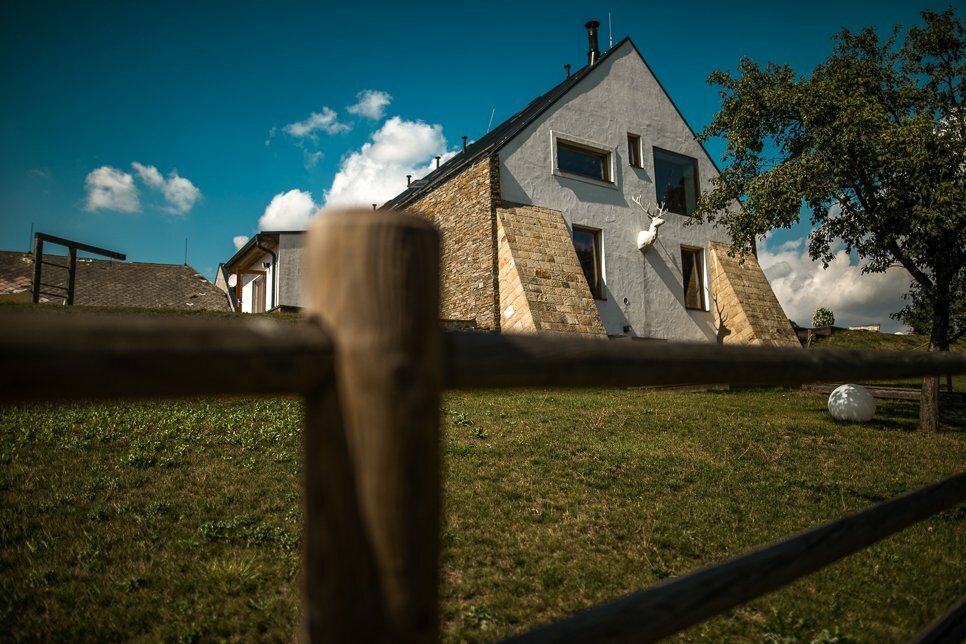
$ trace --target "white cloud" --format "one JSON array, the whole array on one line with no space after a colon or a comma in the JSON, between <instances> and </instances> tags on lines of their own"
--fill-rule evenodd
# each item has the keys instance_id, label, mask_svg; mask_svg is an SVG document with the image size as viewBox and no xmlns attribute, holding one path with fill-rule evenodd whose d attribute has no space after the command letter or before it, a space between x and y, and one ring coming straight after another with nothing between
<instances>
[{"instance_id":1,"label":"white cloud","mask_svg":"<svg viewBox=\"0 0 966 644\"><path fill-rule=\"evenodd\" d=\"M440 125L430 125L420 121L406 121L395 115L384 123L360 149L345 156L331 186L324 194L325 206L370 206L374 203L381 204L404 190L407 186L406 174L412 175L414 180L423 176L435 168L434 155L442 155L444 161L453 156L456 152L446 152L446 141Z\"/></svg>"},{"instance_id":2,"label":"white cloud","mask_svg":"<svg viewBox=\"0 0 966 644\"><path fill-rule=\"evenodd\" d=\"M350 125L339 122L337 112L323 105L321 112L312 112L306 119L285 125L282 129L288 134L298 139L310 138L315 140L320 131L330 134L336 134L350 130Z\"/></svg>"},{"instance_id":3,"label":"white cloud","mask_svg":"<svg viewBox=\"0 0 966 644\"><path fill-rule=\"evenodd\" d=\"M311 152L307 150L303 150L304 163L305 169L311 169L315 167L318 163L325 155L320 151L315 151Z\"/></svg>"},{"instance_id":4,"label":"white cloud","mask_svg":"<svg viewBox=\"0 0 966 644\"><path fill-rule=\"evenodd\" d=\"M301 230L306 228L310 219L315 215L319 208L315 203L310 192L294 189L287 192L278 194L272 199L259 220L259 230Z\"/></svg>"},{"instance_id":5,"label":"white cloud","mask_svg":"<svg viewBox=\"0 0 966 644\"><path fill-rule=\"evenodd\" d=\"M788 317L803 326L810 326L816 308L825 307L833 310L837 326L850 326L880 323L884 330L898 330L903 326L888 316L904 307L901 295L907 292L911 279L904 269L894 268L882 273L861 274L864 262L855 263L844 248L840 248L826 270L820 262L813 262L808 255L805 238L782 243L772 250L767 240L759 251L759 261Z\"/></svg>"},{"instance_id":6,"label":"white cloud","mask_svg":"<svg viewBox=\"0 0 966 644\"><path fill-rule=\"evenodd\" d=\"M186 214L202 197L202 193L189 179L180 176L176 170L171 170L166 180L154 166L148 166L133 161L132 166L142 181L150 187L161 192L167 204L164 210L176 214Z\"/></svg>"},{"instance_id":7,"label":"white cloud","mask_svg":"<svg viewBox=\"0 0 966 644\"><path fill-rule=\"evenodd\" d=\"M146 166L137 162L133 162L132 166L138 174L142 181L143 181L150 187L160 190L165 185L165 180L155 166Z\"/></svg>"},{"instance_id":8,"label":"white cloud","mask_svg":"<svg viewBox=\"0 0 966 644\"><path fill-rule=\"evenodd\" d=\"M248 241L249 237L242 235L233 237L232 241L236 250L240 250Z\"/></svg>"},{"instance_id":9,"label":"white cloud","mask_svg":"<svg viewBox=\"0 0 966 644\"><path fill-rule=\"evenodd\" d=\"M140 211L139 194L132 175L110 166L102 166L90 172L85 179L85 185L87 192L86 210L91 211L102 209L131 213Z\"/></svg>"},{"instance_id":10,"label":"white cloud","mask_svg":"<svg viewBox=\"0 0 966 644\"><path fill-rule=\"evenodd\" d=\"M391 95L384 91L372 90L365 90L357 94L357 103L347 108L349 113L361 116L373 120L378 120L383 118L385 114L385 108L388 106L392 99Z\"/></svg>"}]
</instances>

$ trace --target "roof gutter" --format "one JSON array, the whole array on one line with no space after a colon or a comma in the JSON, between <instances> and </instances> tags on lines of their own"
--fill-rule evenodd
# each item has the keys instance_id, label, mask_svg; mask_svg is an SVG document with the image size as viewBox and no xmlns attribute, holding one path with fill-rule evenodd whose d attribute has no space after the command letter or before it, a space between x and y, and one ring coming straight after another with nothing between
<instances>
[{"instance_id":1,"label":"roof gutter","mask_svg":"<svg viewBox=\"0 0 966 644\"><path fill-rule=\"evenodd\" d=\"M261 244L262 233L258 233L254 238L256 247L261 250L271 255L272 259L272 274L273 274L271 294L271 305L268 309L271 310L275 308L275 297L277 273L276 269L277 263L277 256L275 252Z\"/></svg>"}]
</instances>

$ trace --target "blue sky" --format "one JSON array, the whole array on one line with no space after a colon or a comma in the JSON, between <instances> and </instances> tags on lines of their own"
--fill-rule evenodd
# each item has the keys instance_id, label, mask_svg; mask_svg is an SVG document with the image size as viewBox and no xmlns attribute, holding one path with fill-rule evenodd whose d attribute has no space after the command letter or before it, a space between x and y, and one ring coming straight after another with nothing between
<instances>
[{"instance_id":1,"label":"blue sky","mask_svg":"<svg viewBox=\"0 0 966 644\"><path fill-rule=\"evenodd\" d=\"M921 8L944 9L948 1L771 3L577 2L530 3L519 1L478 3L324 2L6 3L0 37L0 249L28 250L30 228L127 253L129 260L181 263L188 238L188 262L209 277L235 250L232 238L253 235L260 226L297 225L314 206L350 201L379 183L383 201L405 185L405 173L430 167L433 156L457 149L462 134L474 139L485 133L492 113L496 124L561 80L565 62L577 69L586 62L585 20L601 20L601 45L607 45L609 12L615 41L630 35L694 129L700 130L719 108L719 97L705 80L714 69L734 68L740 56L788 63L804 74L831 52L830 36L840 28L918 24ZM808 271L796 244L808 231L798 228L769 238L767 260L779 266L777 281ZM875 292L861 296L883 301L848 315L878 321L897 306ZM783 304L803 288L789 278ZM717 162L722 154L720 141L707 145ZM793 318L812 303L806 301L788 313ZM890 278L890 299L900 280Z\"/></svg>"}]
</instances>

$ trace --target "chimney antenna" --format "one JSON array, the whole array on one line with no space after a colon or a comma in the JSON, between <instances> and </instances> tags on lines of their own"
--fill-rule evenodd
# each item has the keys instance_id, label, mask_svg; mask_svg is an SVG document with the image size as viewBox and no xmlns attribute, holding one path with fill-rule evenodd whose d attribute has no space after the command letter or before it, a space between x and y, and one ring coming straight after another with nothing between
<instances>
[{"instance_id":1,"label":"chimney antenna","mask_svg":"<svg viewBox=\"0 0 966 644\"><path fill-rule=\"evenodd\" d=\"M436 155L435 157L436 165L437 170L440 166L441 157L440 155Z\"/></svg>"},{"instance_id":2,"label":"chimney antenna","mask_svg":"<svg viewBox=\"0 0 966 644\"><path fill-rule=\"evenodd\" d=\"M566 74L566 78L570 78L571 72L571 65L569 64L565 64L564 67Z\"/></svg>"},{"instance_id":3,"label":"chimney antenna","mask_svg":"<svg viewBox=\"0 0 966 644\"><path fill-rule=\"evenodd\" d=\"M608 12L608 17L609 39L609 49L613 47L613 36L612 27L611 14L612 13Z\"/></svg>"},{"instance_id":4,"label":"chimney antenna","mask_svg":"<svg viewBox=\"0 0 966 644\"><path fill-rule=\"evenodd\" d=\"M462 135L463 152L465 153L466 150L467 140L468 137L464 135L463 137Z\"/></svg>"},{"instance_id":5,"label":"chimney antenna","mask_svg":"<svg viewBox=\"0 0 966 644\"><path fill-rule=\"evenodd\" d=\"M407 176L406 174L407 180L407 187L409 187L411 183L412 174L408 174Z\"/></svg>"},{"instance_id":6,"label":"chimney antenna","mask_svg":"<svg viewBox=\"0 0 966 644\"><path fill-rule=\"evenodd\" d=\"M486 132L488 133L490 131L495 113L495 107L491 110L491 114Z\"/></svg>"},{"instance_id":7,"label":"chimney antenna","mask_svg":"<svg viewBox=\"0 0 966 644\"><path fill-rule=\"evenodd\" d=\"M593 20L585 23L585 27L588 31L588 65L592 66L597 63L601 55L601 54L598 48L598 42L597 31L600 25L599 21Z\"/></svg>"}]
</instances>

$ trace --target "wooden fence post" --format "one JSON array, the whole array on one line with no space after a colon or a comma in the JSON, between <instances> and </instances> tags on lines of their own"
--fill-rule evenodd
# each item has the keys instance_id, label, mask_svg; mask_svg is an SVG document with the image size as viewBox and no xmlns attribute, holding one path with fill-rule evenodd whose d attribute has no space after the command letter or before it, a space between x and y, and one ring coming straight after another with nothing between
<instances>
[{"instance_id":1,"label":"wooden fence post","mask_svg":"<svg viewBox=\"0 0 966 644\"><path fill-rule=\"evenodd\" d=\"M380 621L379 640L429 642L438 640L438 595L440 508L439 398L442 385L442 338L439 321L439 234L426 220L397 212L356 211L322 212L310 231L306 244L307 310L332 334L336 395L344 426L344 448L350 472L346 499L356 496L365 544L351 555L371 553L377 582L368 589L377 599L342 594L336 597L337 606L312 606L319 598L307 597L307 609L325 617L356 623ZM333 539L321 539L316 561L336 571L347 567L334 561L347 556ZM307 516L307 553L326 526L319 517ZM339 442L339 437L307 422L306 431ZM308 579L327 573L324 566L305 570ZM361 574L366 574L367 562L361 561ZM359 613L377 609L381 615ZM360 584L348 584L361 593ZM306 454L307 464L316 454ZM319 448L333 450L331 443Z\"/></svg>"}]
</instances>

